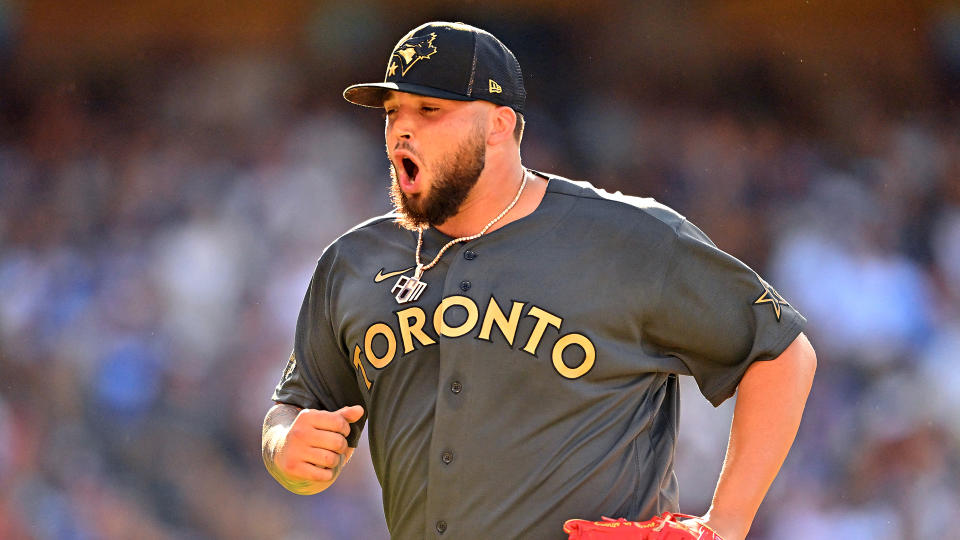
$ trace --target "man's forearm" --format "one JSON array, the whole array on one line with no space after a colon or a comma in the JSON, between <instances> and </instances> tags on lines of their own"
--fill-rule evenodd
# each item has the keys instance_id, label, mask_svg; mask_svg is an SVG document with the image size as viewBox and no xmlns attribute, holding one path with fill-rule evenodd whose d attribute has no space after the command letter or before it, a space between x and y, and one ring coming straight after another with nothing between
<instances>
[{"instance_id":1,"label":"man's forearm","mask_svg":"<svg viewBox=\"0 0 960 540\"><path fill-rule=\"evenodd\" d=\"M784 461L795 438L816 368L816 356L806 337L802 334L776 360L756 362L750 367L740 383L726 456L708 517L711 523L729 540L745 537L761 503Z\"/></svg>"}]
</instances>

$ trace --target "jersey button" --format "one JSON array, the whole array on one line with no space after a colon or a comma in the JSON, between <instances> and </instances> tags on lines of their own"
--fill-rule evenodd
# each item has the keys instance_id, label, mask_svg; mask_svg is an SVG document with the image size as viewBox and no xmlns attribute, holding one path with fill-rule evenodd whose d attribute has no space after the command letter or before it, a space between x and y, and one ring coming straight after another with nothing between
<instances>
[{"instance_id":1,"label":"jersey button","mask_svg":"<svg viewBox=\"0 0 960 540\"><path fill-rule=\"evenodd\" d=\"M463 255L466 260L474 260L477 256L476 252L475 252L471 250L466 250Z\"/></svg>"},{"instance_id":2,"label":"jersey button","mask_svg":"<svg viewBox=\"0 0 960 540\"><path fill-rule=\"evenodd\" d=\"M441 461L445 464L449 465L453 460L454 456L452 452L443 452L441 455Z\"/></svg>"},{"instance_id":3,"label":"jersey button","mask_svg":"<svg viewBox=\"0 0 960 540\"><path fill-rule=\"evenodd\" d=\"M436 529L438 533L442 534L446 531L447 527L447 523L443 520L440 520L436 522Z\"/></svg>"},{"instance_id":4,"label":"jersey button","mask_svg":"<svg viewBox=\"0 0 960 540\"><path fill-rule=\"evenodd\" d=\"M454 381L451 385L450 389L452 393L457 394L458 394L462 391L463 385L458 381Z\"/></svg>"},{"instance_id":5,"label":"jersey button","mask_svg":"<svg viewBox=\"0 0 960 540\"><path fill-rule=\"evenodd\" d=\"M471 287L471 282L465 280L460 283L460 289L465 292L469 290Z\"/></svg>"}]
</instances>

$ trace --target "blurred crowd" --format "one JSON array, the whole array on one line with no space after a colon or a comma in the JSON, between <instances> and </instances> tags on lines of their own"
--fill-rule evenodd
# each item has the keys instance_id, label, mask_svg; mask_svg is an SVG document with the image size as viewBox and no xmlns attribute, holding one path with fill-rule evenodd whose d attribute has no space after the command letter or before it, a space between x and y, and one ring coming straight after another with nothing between
<instances>
[{"instance_id":1,"label":"blurred crowd","mask_svg":"<svg viewBox=\"0 0 960 540\"><path fill-rule=\"evenodd\" d=\"M0 64L10 76L0 82L0 539L187 538L386 538L379 491L364 444L336 486L313 498L290 495L270 479L259 460L260 423L292 344L294 322L316 259L326 245L351 225L388 209L381 123L377 113L351 107L338 96L343 86L362 80L322 76L312 59L281 52L192 55L176 49L155 52L150 61L90 70L50 84L36 84L11 60L13 38L0 31ZM536 67L550 57L542 45L571 30L559 21L542 21L534 28L489 21L529 69L528 127L522 146L525 165L670 204L707 232L718 245L752 265L810 320L807 332L819 355L819 370L797 442L759 514L751 538L785 540L815 538L948 538L960 520L960 109L960 19L945 16L937 31L945 34L927 70L938 97L906 112L874 96L849 112L842 130L830 122L798 122L789 102L744 103L688 92L678 99L657 91L631 91L645 75L625 73L613 85L583 84L603 79L602 66L570 62L563 73ZM723 454L732 403L715 410L686 384L678 461L683 512L706 510ZM741 82L722 91L752 93L773 75L748 69ZM378 77L388 49L379 48L372 63L349 72L365 80Z\"/></svg>"}]
</instances>

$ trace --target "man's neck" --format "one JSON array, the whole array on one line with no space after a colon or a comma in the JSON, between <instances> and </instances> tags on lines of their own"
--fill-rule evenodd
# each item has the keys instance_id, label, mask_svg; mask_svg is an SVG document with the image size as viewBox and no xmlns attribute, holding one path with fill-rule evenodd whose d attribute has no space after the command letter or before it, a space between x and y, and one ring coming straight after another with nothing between
<instances>
[{"instance_id":1,"label":"man's neck","mask_svg":"<svg viewBox=\"0 0 960 540\"><path fill-rule=\"evenodd\" d=\"M525 177L526 185L516 205L505 215L488 229L488 233L511 222L530 214L536 208L543 196L545 189L545 182L525 170L517 161L514 166L504 168L500 170L485 169L480 178L461 207L458 213L436 228L440 232L455 238L477 234L509 206L516 197Z\"/></svg>"}]
</instances>

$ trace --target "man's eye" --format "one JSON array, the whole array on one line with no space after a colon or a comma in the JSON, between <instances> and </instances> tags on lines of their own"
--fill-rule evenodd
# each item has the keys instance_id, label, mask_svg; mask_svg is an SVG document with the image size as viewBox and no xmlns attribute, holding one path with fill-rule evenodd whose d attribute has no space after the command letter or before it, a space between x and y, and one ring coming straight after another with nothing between
<instances>
[{"instance_id":1,"label":"man's eye","mask_svg":"<svg viewBox=\"0 0 960 540\"><path fill-rule=\"evenodd\" d=\"M423 106L422 108L421 106L421 111L426 112L433 112L438 110L438 108L436 107L431 107Z\"/></svg>"},{"instance_id":2,"label":"man's eye","mask_svg":"<svg viewBox=\"0 0 960 540\"><path fill-rule=\"evenodd\" d=\"M386 109L383 113L384 118L386 118L392 116L396 111L396 109Z\"/></svg>"}]
</instances>

